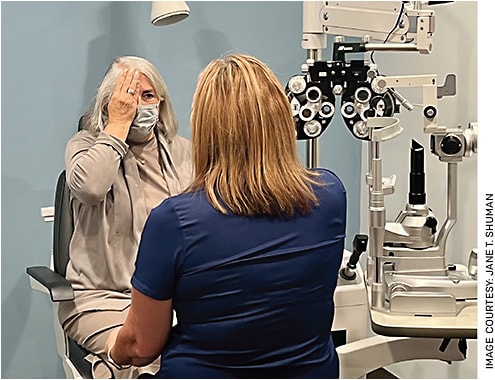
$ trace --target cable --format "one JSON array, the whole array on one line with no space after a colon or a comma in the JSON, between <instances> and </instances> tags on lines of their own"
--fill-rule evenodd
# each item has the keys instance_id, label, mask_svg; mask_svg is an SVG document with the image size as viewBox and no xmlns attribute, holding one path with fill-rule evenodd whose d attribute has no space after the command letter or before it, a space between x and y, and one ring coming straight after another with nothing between
<instances>
[{"instance_id":1,"label":"cable","mask_svg":"<svg viewBox=\"0 0 495 380\"><path fill-rule=\"evenodd\" d=\"M395 23L395 24L388 34L383 42L384 43L386 43L388 39L389 39L391 35L398 27L402 18L404 11L404 6L405 2L403 0L401 3L401 10L400 8L399 14ZM375 50L370 55L370 59L373 64L375 64L374 57Z\"/></svg>"}]
</instances>

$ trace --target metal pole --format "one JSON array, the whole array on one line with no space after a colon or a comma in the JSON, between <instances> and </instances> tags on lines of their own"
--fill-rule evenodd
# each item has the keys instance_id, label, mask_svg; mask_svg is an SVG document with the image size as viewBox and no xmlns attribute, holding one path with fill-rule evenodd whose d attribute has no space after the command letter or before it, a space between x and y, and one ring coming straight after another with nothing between
<instances>
[{"instance_id":1,"label":"metal pole","mask_svg":"<svg viewBox=\"0 0 495 380\"><path fill-rule=\"evenodd\" d=\"M317 138L307 140L307 146L306 163L308 168L314 168L319 167L319 142ZM321 60L321 49L307 49L307 58L315 60Z\"/></svg>"}]
</instances>

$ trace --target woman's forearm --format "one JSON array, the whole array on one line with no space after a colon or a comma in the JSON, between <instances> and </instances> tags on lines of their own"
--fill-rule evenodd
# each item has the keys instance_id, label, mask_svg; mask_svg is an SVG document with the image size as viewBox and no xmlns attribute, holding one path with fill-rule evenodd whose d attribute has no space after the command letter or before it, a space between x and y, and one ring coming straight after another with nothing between
<instances>
[{"instance_id":1,"label":"woman's forearm","mask_svg":"<svg viewBox=\"0 0 495 380\"><path fill-rule=\"evenodd\" d=\"M108 348L108 353L117 364L122 365L144 366L150 363L158 357L159 355L154 356L144 355L140 352L137 340L130 331L123 326L118 332L114 345Z\"/></svg>"},{"instance_id":2,"label":"woman's forearm","mask_svg":"<svg viewBox=\"0 0 495 380\"><path fill-rule=\"evenodd\" d=\"M132 299L130 309L123 326L119 329L114 329L107 340L106 347L107 354L110 350L111 357L117 364L124 365L129 364L137 366L143 366L150 363L160 355L167 340L171 329L172 319L172 300L156 300L149 297L132 288Z\"/></svg>"}]
</instances>

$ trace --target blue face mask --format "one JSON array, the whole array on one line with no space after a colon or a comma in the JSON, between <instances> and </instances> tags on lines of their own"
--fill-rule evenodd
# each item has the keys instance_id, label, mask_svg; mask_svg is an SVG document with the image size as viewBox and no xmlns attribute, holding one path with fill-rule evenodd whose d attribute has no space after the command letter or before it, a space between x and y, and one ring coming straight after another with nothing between
<instances>
[{"instance_id":1,"label":"blue face mask","mask_svg":"<svg viewBox=\"0 0 495 380\"><path fill-rule=\"evenodd\" d=\"M159 116L159 103L151 105L138 106L136 115L132 123L129 131L128 138L135 139L141 139L149 135L158 122Z\"/></svg>"}]
</instances>

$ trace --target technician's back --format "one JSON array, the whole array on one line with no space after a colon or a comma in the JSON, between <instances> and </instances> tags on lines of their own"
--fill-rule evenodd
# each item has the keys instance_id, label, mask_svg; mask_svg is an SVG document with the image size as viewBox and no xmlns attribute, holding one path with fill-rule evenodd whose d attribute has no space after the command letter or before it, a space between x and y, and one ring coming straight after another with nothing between
<instances>
[{"instance_id":1,"label":"technician's back","mask_svg":"<svg viewBox=\"0 0 495 380\"><path fill-rule=\"evenodd\" d=\"M157 299L172 299L179 324L174 327L162 354L161 370L157 376L172 378L221 378L230 377L267 378L282 377L327 378L338 377L338 361L330 335L334 311L333 297L344 245L346 214L345 190L336 176L327 170L319 170L324 185L314 188L320 204L311 213L290 218L278 217L248 217L232 214L224 215L213 208L202 191L169 198L152 212L144 231L135 273L132 282L134 287L144 294Z\"/></svg>"}]
</instances>

